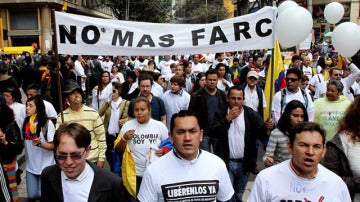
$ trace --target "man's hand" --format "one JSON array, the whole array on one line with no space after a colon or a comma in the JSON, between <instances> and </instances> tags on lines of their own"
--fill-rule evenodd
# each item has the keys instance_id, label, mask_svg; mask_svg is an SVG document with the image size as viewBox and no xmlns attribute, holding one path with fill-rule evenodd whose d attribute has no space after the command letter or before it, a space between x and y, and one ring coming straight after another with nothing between
<instances>
[{"instance_id":1,"label":"man's hand","mask_svg":"<svg viewBox=\"0 0 360 202\"><path fill-rule=\"evenodd\" d=\"M268 167L273 165L274 161L272 157L266 157L264 163L265 166Z\"/></svg>"},{"instance_id":2,"label":"man's hand","mask_svg":"<svg viewBox=\"0 0 360 202\"><path fill-rule=\"evenodd\" d=\"M270 129L274 128L275 123L272 119L268 119L265 123L265 127L268 129Z\"/></svg>"},{"instance_id":3,"label":"man's hand","mask_svg":"<svg viewBox=\"0 0 360 202\"><path fill-rule=\"evenodd\" d=\"M104 161L97 161L97 166L100 168L104 168Z\"/></svg>"},{"instance_id":4,"label":"man's hand","mask_svg":"<svg viewBox=\"0 0 360 202\"><path fill-rule=\"evenodd\" d=\"M233 107L232 108L226 116L226 119L229 121L231 121L236 118L240 115L242 109L238 108L240 107L235 106Z\"/></svg>"}]
</instances>

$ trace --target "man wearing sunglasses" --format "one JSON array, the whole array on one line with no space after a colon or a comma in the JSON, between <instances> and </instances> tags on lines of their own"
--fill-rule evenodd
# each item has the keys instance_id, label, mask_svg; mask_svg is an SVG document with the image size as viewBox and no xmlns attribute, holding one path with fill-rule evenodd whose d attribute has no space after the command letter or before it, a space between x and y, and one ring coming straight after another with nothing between
<instances>
[{"instance_id":1,"label":"man wearing sunglasses","mask_svg":"<svg viewBox=\"0 0 360 202\"><path fill-rule=\"evenodd\" d=\"M352 93L351 90L355 90L351 88L351 87L359 76L360 76L359 64L358 59L360 57L360 53L359 53L351 58L355 61L351 62L348 58L345 59L348 65L347 66L348 70L347 75L342 75L342 70L335 67L331 68L329 72L329 80L336 80L341 81L344 86L342 93L345 96L351 101L355 100L354 99L354 95L356 95L359 93ZM327 87L327 82L325 82L321 84L319 92L320 96L321 97L325 96Z\"/></svg>"},{"instance_id":2,"label":"man wearing sunglasses","mask_svg":"<svg viewBox=\"0 0 360 202\"><path fill-rule=\"evenodd\" d=\"M108 170L99 168L94 164L86 160L89 154L91 147L90 145L91 139L89 132L85 127L78 123L64 123L57 131L54 138L55 156L58 161L58 164L50 166L44 169L41 175L41 189L42 193L41 200L45 202L49 201L54 202L62 201L67 202L83 201L112 202L123 201L123 191L121 185L121 179L109 171Z\"/></svg>"},{"instance_id":3,"label":"man wearing sunglasses","mask_svg":"<svg viewBox=\"0 0 360 202\"><path fill-rule=\"evenodd\" d=\"M272 113L272 117L274 118L276 123L277 123L280 118L281 115L286 106L286 104L293 100L297 100L303 103L308 113L309 121L313 121L314 119L314 107L312 99L308 92L303 91L305 90L300 89L300 81L302 73L299 69L291 68L287 70L285 79L286 81L286 88L281 90L277 92L273 98L271 109Z\"/></svg>"}]
</instances>

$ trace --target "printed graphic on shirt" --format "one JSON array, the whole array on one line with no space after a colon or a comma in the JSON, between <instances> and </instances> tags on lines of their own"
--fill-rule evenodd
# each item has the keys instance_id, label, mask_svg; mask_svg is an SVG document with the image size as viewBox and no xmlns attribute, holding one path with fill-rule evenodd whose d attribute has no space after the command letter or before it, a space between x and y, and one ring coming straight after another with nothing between
<instances>
[{"instance_id":1,"label":"printed graphic on shirt","mask_svg":"<svg viewBox=\"0 0 360 202\"><path fill-rule=\"evenodd\" d=\"M181 202L204 201L216 201L216 197L219 187L219 181L217 180L205 180L201 181L190 181L178 183L170 184L163 185L161 186L164 199L164 201L177 201Z\"/></svg>"},{"instance_id":2,"label":"printed graphic on shirt","mask_svg":"<svg viewBox=\"0 0 360 202\"><path fill-rule=\"evenodd\" d=\"M155 144L156 142L159 138L159 134L134 134L133 138L132 140L134 145L137 144L144 144L144 143L146 139L148 140L150 144Z\"/></svg>"}]
</instances>

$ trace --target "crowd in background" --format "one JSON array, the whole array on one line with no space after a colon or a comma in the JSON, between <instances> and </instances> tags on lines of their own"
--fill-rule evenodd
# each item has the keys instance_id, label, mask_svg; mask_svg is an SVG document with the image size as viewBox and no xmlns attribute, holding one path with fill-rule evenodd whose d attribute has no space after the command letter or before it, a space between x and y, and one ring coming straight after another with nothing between
<instances>
[{"instance_id":1,"label":"crowd in background","mask_svg":"<svg viewBox=\"0 0 360 202\"><path fill-rule=\"evenodd\" d=\"M260 143L267 147L263 160L266 167L271 166L291 158L286 146L291 127L303 122L313 121L324 127L327 133L326 140L329 149L323 164L343 178L355 201L360 199L360 160L357 154L360 150L359 115L360 76L359 53L351 59L341 57L326 39L323 44L318 44L307 50L300 50L298 54L284 56L283 76L276 75L279 85L271 104L266 102L264 91L266 83L267 71L270 65L271 51L265 50L257 50L207 54L153 56L105 56L59 55L58 65L53 50L45 54L23 52L21 55L0 55L0 91L2 95L0 99L0 151L1 163L7 177L13 200L18 202L17 173L16 157L25 147L27 188L29 199L37 199L41 198L40 177L43 168L56 163L53 154L53 137L62 119L59 113L64 110L65 121L77 121L81 123L92 119L92 123L83 123L92 135L92 146L99 149L99 155L90 153L89 160L102 167L105 159L109 162L110 170L121 176L120 163L114 159L120 154L122 159L128 148L133 151L137 180L135 192L139 190L142 174L151 160L146 157L149 153L149 145L155 156L162 156L172 148L167 134L170 129L171 116L181 110L189 110L195 112L199 119L199 123L204 132L204 138L200 148L221 156L226 155L223 160L230 166L232 161L237 165L241 165L244 173L259 173L256 163L257 150ZM146 149L135 147L143 138L133 136L133 132L127 132L135 127L145 135L162 134L152 138L157 144L146 144ZM233 184L243 188L235 189L234 201L241 201L244 187L237 179L246 184L248 177L234 175L231 180ZM237 141L238 137L223 139L218 135L231 133L256 137L238 144L228 143ZM137 200L131 188L125 185L129 201ZM270 106L272 114L271 118L264 120L263 109ZM27 102L22 102L22 91L27 97ZM74 116L76 111L82 109L82 114ZM128 141L129 148L123 143L121 139ZM238 118L244 110L244 117ZM230 100L238 97L240 101ZM243 92L239 96L236 90Z\"/></svg>"}]
</instances>

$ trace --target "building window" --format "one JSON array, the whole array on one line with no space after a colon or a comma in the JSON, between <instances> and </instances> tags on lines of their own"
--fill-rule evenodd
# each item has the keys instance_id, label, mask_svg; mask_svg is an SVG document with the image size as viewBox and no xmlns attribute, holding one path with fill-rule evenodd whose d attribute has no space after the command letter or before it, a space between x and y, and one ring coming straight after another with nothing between
<instances>
[{"instance_id":1,"label":"building window","mask_svg":"<svg viewBox=\"0 0 360 202\"><path fill-rule=\"evenodd\" d=\"M10 26L11 30L38 30L38 22L37 13L34 9L34 11L11 11L10 14Z\"/></svg>"}]
</instances>

